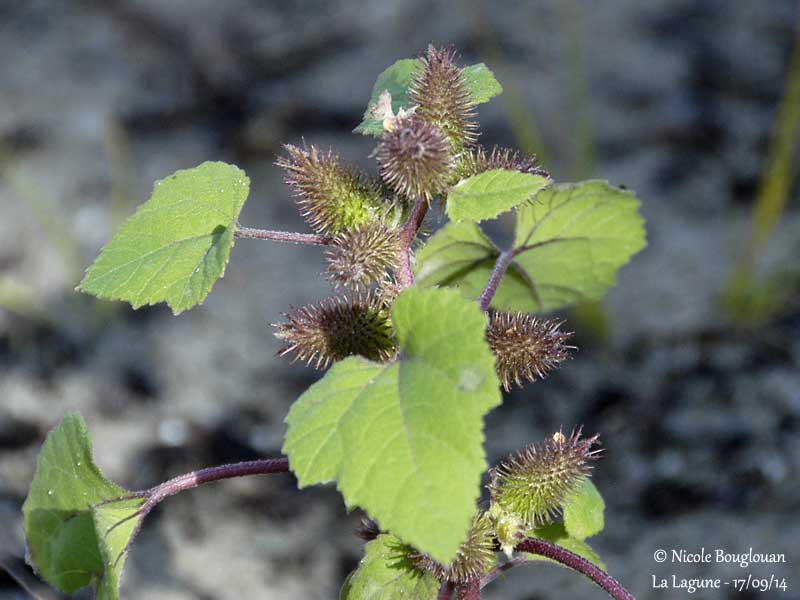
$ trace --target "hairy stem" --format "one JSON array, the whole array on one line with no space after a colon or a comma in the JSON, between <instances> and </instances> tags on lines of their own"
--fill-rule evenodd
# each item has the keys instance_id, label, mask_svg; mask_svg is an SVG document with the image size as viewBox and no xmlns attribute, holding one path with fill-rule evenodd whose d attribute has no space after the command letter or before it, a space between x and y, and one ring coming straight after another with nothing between
<instances>
[{"instance_id":1,"label":"hairy stem","mask_svg":"<svg viewBox=\"0 0 800 600\"><path fill-rule=\"evenodd\" d=\"M482 311L487 311L499 286L501 279L512 262L517 253L513 248L500 254L497 260L487 283L479 298L479 306Z\"/></svg>"},{"instance_id":2,"label":"hairy stem","mask_svg":"<svg viewBox=\"0 0 800 600\"><path fill-rule=\"evenodd\" d=\"M411 264L411 247L418 231L428 211L428 205L426 201L420 198L416 202L408 219L401 232L400 265L397 274L398 283L403 287L411 287L414 283L414 279Z\"/></svg>"},{"instance_id":3,"label":"hairy stem","mask_svg":"<svg viewBox=\"0 0 800 600\"><path fill-rule=\"evenodd\" d=\"M441 585L438 596L437 595L437 600L451 600L454 589L453 583L447 581L443 581Z\"/></svg>"},{"instance_id":4,"label":"hairy stem","mask_svg":"<svg viewBox=\"0 0 800 600\"><path fill-rule=\"evenodd\" d=\"M119 521L106 531L106 535L115 528L134 518L138 520L125 549L121 552L116 561L121 559L140 532L145 518L157 505L165 499L183 491L195 488L203 484L226 479L255 475L262 475L289 471L289 463L288 458L282 457L273 459L262 459L222 465L193 471L176 477L149 489L133 493L117 500L125 500L135 498L142 498L146 500L137 511L128 517ZM114 502L113 500L104 502L103 504Z\"/></svg>"},{"instance_id":5,"label":"hairy stem","mask_svg":"<svg viewBox=\"0 0 800 600\"><path fill-rule=\"evenodd\" d=\"M308 234L292 232L276 231L237 226L235 232L235 237L278 241L299 244L322 245L328 245L331 241L330 237L314 234Z\"/></svg>"},{"instance_id":6,"label":"hairy stem","mask_svg":"<svg viewBox=\"0 0 800 600\"><path fill-rule=\"evenodd\" d=\"M509 570L524 563L531 562L530 560L521 556L517 556L512 559L497 566L491 571L483 576L480 581L480 587L483 588L504 573Z\"/></svg>"},{"instance_id":7,"label":"hairy stem","mask_svg":"<svg viewBox=\"0 0 800 600\"><path fill-rule=\"evenodd\" d=\"M479 600L481 596L481 588L479 579L475 579L458 587L458 600Z\"/></svg>"},{"instance_id":8,"label":"hairy stem","mask_svg":"<svg viewBox=\"0 0 800 600\"><path fill-rule=\"evenodd\" d=\"M516 546L516 550L520 552L526 552L540 555L560 563L584 575L590 579L616 600L635 600L634 596L627 591L619 582L607 573L582 557L551 542L536 538L528 538ZM491 576L493 572L484 577L484 581ZM497 577L499 573L491 577L489 581Z\"/></svg>"}]
</instances>

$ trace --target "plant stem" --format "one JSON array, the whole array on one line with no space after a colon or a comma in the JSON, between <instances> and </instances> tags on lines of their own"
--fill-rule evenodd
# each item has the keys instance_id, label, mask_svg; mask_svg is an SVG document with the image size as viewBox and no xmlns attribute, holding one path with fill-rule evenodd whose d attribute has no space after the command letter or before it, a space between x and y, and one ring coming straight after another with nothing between
<instances>
[{"instance_id":1,"label":"plant stem","mask_svg":"<svg viewBox=\"0 0 800 600\"><path fill-rule=\"evenodd\" d=\"M257 475L285 472L289 472L289 463L288 458L282 457L273 459L262 459L222 465L193 471L176 477L149 489L132 493L120 499L103 502L105 504L119 500L126 500L134 498L142 498L147 499L136 512L116 523L106 531L106 535L113 529L134 518L139 519L133 530L125 549L117 557L117 562L125 554L141 530L145 517L161 502L165 499L183 491L195 488L203 484L226 479Z\"/></svg>"},{"instance_id":2,"label":"plant stem","mask_svg":"<svg viewBox=\"0 0 800 600\"><path fill-rule=\"evenodd\" d=\"M479 298L479 306L482 311L487 311L499 286L501 279L512 262L517 253L516 249L510 249L500 254L498 258L488 281Z\"/></svg>"},{"instance_id":3,"label":"plant stem","mask_svg":"<svg viewBox=\"0 0 800 600\"><path fill-rule=\"evenodd\" d=\"M480 588L484 587L496 579L505 572L515 567L531 561L521 556L517 556L512 559L497 566L491 571L483 576L480 581Z\"/></svg>"},{"instance_id":4,"label":"plant stem","mask_svg":"<svg viewBox=\"0 0 800 600\"><path fill-rule=\"evenodd\" d=\"M465 584L458 587L458 600L480 600L481 592L480 579L475 579Z\"/></svg>"},{"instance_id":5,"label":"plant stem","mask_svg":"<svg viewBox=\"0 0 800 600\"><path fill-rule=\"evenodd\" d=\"M235 237L278 241L299 244L322 245L328 245L331 241L330 237L314 234L307 234L292 232L276 231L237 226L235 233Z\"/></svg>"},{"instance_id":6,"label":"plant stem","mask_svg":"<svg viewBox=\"0 0 800 600\"><path fill-rule=\"evenodd\" d=\"M397 280L401 287L411 287L414 283L414 279L411 264L411 247L418 231L428 211L428 204L424 199L420 198L415 202L408 220L402 229L400 238L401 244L400 267L397 273Z\"/></svg>"},{"instance_id":7,"label":"plant stem","mask_svg":"<svg viewBox=\"0 0 800 600\"><path fill-rule=\"evenodd\" d=\"M528 538L516 546L517 551L537 554L558 562L586 576L603 589L615 600L635 600L634 596L627 591L619 582L607 573L582 557L551 542L536 538ZM483 579L488 579L487 583L497 576L490 573Z\"/></svg>"},{"instance_id":8,"label":"plant stem","mask_svg":"<svg viewBox=\"0 0 800 600\"><path fill-rule=\"evenodd\" d=\"M451 600L453 591L453 584L447 581L443 581L441 585L437 600Z\"/></svg>"}]
</instances>

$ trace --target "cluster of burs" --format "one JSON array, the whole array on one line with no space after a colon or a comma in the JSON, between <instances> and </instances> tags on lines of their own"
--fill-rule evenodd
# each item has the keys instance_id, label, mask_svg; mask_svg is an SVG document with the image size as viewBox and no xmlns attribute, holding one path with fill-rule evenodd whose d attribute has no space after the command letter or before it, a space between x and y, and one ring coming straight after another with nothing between
<instances>
[{"instance_id":1,"label":"cluster of burs","mask_svg":"<svg viewBox=\"0 0 800 600\"><path fill-rule=\"evenodd\" d=\"M327 241L326 273L336 291L331 298L295 310L276 326L276 334L285 344L280 353L320 368L354 354L379 362L394 360L398 350L390 315L391 306L401 287L397 280L402 254L409 244L404 227L414 204L421 200L436 209L452 186L468 177L497 168L546 175L533 159L504 148L485 149L476 143L479 133L475 107L467 87L463 69L456 64L453 50L430 47L410 81L407 107L393 113L390 98L382 98L371 115L382 120L384 129L374 153L380 178L371 177L341 162L335 151L286 145L286 155L278 160L305 221ZM474 515L467 538L451 565L443 565L410 547L397 548L412 565L458 585L482 576L495 565L498 550L510 553L527 532L552 520L588 476L591 462L597 456L596 437L582 438L579 431L566 435L560 433L513 456L490 472L490 507ZM559 323L523 313L495 311L491 314L485 337L496 358L497 373L505 389L541 378L570 355L569 334L559 330ZM361 534L371 540L380 533L377 525L367 520Z\"/></svg>"}]
</instances>

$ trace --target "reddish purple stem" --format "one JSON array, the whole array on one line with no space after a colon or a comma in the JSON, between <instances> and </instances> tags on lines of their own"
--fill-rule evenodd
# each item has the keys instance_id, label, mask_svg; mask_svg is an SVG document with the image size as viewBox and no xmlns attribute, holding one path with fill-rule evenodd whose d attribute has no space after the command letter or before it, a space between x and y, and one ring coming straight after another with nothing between
<instances>
[{"instance_id":1,"label":"reddish purple stem","mask_svg":"<svg viewBox=\"0 0 800 600\"><path fill-rule=\"evenodd\" d=\"M400 267L397 273L397 280L401 287L411 287L414 283L414 278L411 266L411 247L418 231L428 211L428 203L423 199L418 199L415 204L409 217L401 232L400 240L401 244L400 253Z\"/></svg>"},{"instance_id":2,"label":"reddish purple stem","mask_svg":"<svg viewBox=\"0 0 800 600\"><path fill-rule=\"evenodd\" d=\"M516 551L532 553L546 557L558 562L584 575L590 579L616 600L635 600L634 596L627 591L617 580L584 558L551 542L536 538L528 538L516 546ZM496 575L489 580L494 579Z\"/></svg>"}]
</instances>

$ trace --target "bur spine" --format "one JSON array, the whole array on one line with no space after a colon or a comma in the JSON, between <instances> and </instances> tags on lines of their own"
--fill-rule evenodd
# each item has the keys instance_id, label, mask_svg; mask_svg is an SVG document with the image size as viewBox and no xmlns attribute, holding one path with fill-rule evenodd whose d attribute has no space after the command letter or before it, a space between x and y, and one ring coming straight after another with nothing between
<instances>
[{"instance_id":1,"label":"bur spine","mask_svg":"<svg viewBox=\"0 0 800 600\"><path fill-rule=\"evenodd\" d=\"M432 573L438 580L451 582L455 584L464 584L480 577L493 567L496 561L496 550L494 530L492 520L486 512L477 512L471 520L466 540L460 547L455 558L449 565L445 566L436 561L426 554L413 552L410 555L412 562L418 569Z\"/></svg>"},{"instance_id":2,"label":"bur spine","mask_svg":"<svg viewBox=\"0 0 800 600\"><path fill-rule=\"evenodd\" d=\"M453 48L437 48L431 45L422 59L422 67L415 72L409 84L408 97L411 105L415 106L415 115L424 120L441 128L449 140L454 154L473 144L478 136L477 113L462 68L455 63L456 54Z\"/></svg>"},{"instance_id":3,"label":"bur spine","mask_svg":"<svg viewBox=\"0 0 800 600\"><path fill-rule=\"evenodd\" d=\"M301 148L289 144L285 146L286 154L275 163L285 171L285 181L293 191L301 214L314 231L321 234L335 235L349 229L380 220L391 207L382 197L379 184L360 173L355 168L342 164L338 156L330 150L323 152L313 145Z\"/></svg>"},{"instance_id":4,"label":"bur spine","mask_svg":"<svg viewBox=\"0 0 800 600\"><path fill-rule=\"evenodd\" d=\"M292 362L299 360L318 369L324 369L331 363L352 355L360 355L368 359L383 362L395 356L396 348L388 305L375 294L368 293L351 298L340 296L329 298L316 305L302 307L289 314L284 314L286 322L274 325L277 329L275 335L287 344L278 352L280 356L293 355Z\"/></svg>"},{"instance_id":5,"label":"bur spine","mask_svg":"<svg viewBox=\"0 0 800 600\"><path fill-rule=\"evenodd\" d=\"M486 339L496 358L496 370L505 390L509 392L512 382L521 388L524 380L533 381L544 378L551 371L559 367L562 362L570 357L570 352L576 348L567 343L573 334L560 331L561 321L541 319L533 315L519 312L496 311L491 317L486 332Z\"/></svg>"},{"instance_id":6,"label":"bur spine","mask_svg":"<svg viewBox=\"0 0 800 600\"><path fill-rule=\"evenodd\" d=\"M560 431L544 442L530 445L522 451L509 457L490 471L491 512L497 526L502 519L517 520L519 526L517 531L503 531L503 544L512 543L515 535L528 529L550 523L561 511L565 503L573 497L582 483L590 474L591 462L598 457L600 450L592 448L598 439L598 435L582 439L582 428L578 428L567 437Z\"/></svg>"}]
</instances>

